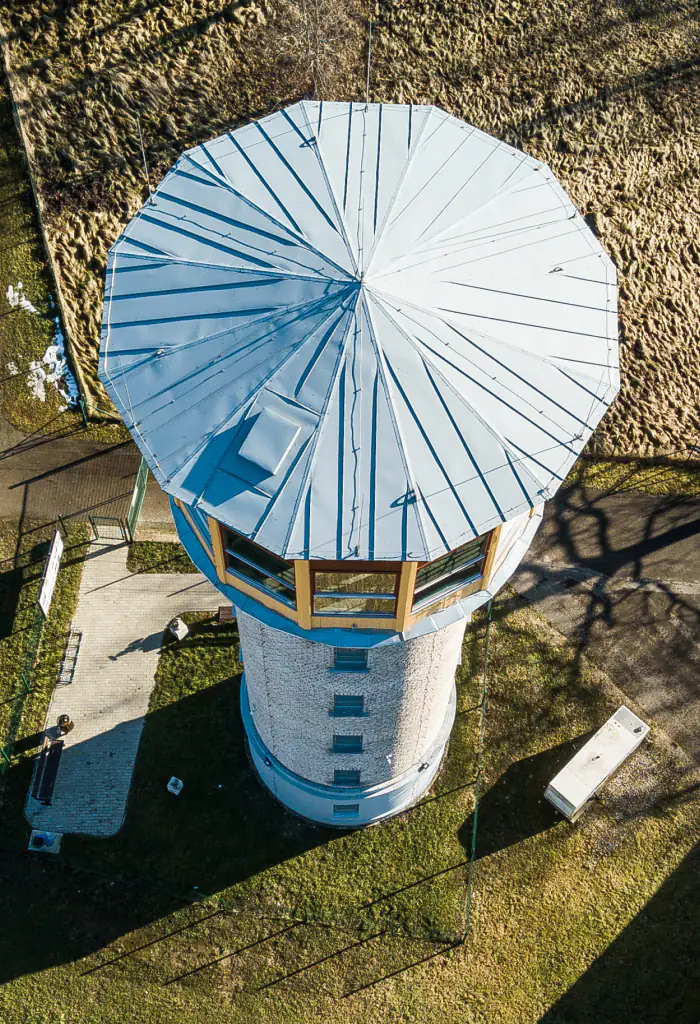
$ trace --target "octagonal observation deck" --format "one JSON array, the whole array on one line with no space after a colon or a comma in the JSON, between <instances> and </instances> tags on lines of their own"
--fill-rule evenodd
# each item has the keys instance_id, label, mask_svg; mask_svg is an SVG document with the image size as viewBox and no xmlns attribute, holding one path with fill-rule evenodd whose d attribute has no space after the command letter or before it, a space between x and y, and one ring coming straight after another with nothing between
<instances>
[{"instance_id":1,"label":"octagonal observation deck","mask_svg":"<svg viewBox=\"0 0 700 1024\"><path fill-rule=\"evenodd\" d=\"M99 374L162 488L172 496L183 543L217 583L287 628L405 632L468 610L489 596L499 569L514 568L536 526L543 502L555 492L619 388L615 268L547 166L432 106L303 102L184 153L109 252Z\"/></svg>"}]
</instances>

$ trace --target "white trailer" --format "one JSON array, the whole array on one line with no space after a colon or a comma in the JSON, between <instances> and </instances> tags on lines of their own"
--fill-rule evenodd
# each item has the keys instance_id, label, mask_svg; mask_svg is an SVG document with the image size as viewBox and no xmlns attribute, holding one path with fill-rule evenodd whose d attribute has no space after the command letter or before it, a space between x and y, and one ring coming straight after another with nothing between
<instances>
[{"instance_id":1,"label":"white trailer","mask_svg":"<svg viewBox=\"0 0 700 1024\"><path fill-rule=\"evenodd\" d=\"M574 756L549 784L544 795L563 815L573 822L580 816L589 800L598 793L604 784L636 749L647 735L649 727L623 704L618 710Z\"/></svg>"}]
</instances>

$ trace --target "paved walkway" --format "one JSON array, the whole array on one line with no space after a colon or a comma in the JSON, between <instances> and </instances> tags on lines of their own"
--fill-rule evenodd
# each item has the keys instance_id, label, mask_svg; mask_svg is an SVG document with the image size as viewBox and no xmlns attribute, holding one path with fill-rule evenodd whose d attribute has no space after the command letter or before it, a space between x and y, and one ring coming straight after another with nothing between
<instances>
[{"instance_id":1,"label":"paved walkway","mask_svg":"<svg viewBox=\"0 0 700 1024\"><path fill-rule=\"evenodd\" d=\"M610 675L617 685L666 731L688 753L700 763L700 499L678 496L653 496L634 493L609 494L592 490L573 489L562 492L547 506L545 520L512 584L587 655Z\"/></svg>"},{"instance_id":2,"label":"paved walkway","mask_svg":"<svg viewBox=\"0 0 700 1024\"><path fill-rule=\"evenodd\" d=\"M125 518L130 505L137 472L141 461L140 452L132 441L107 444L90 439L89 432L73 427L68 431L34 435L17 439L15 431L9 438L7 425L0 420L0 442L12 440L0 450L0 516L18 520L21 532L38 524L53 522L58 513L65 517L89 514ZM150 475L139 527L145 537L156 539L162 536L173 539L174 528L167 498Z\"/></svg>"},{"instance_id":3,"label":"paved walkway","mask_svg":"<svg viewBox=\"0 0 700 1024\"><path fill-rule=\"evenodd\" d=\"M47 716L47 726L55 726L59 714L68 713L76 725L66 736L51 805L47 807L28 796L25 815L34 828L104 837L115 834L123 823L131 780L145 715L154 683L163 630L173 617L184 612L215 610L222 602L220 593L199 574L130 574L126 568L126 544L93 544L85 562L73 628L82 632L82 641L73 683L55 688Z\"/></svg>"}]
</instances>

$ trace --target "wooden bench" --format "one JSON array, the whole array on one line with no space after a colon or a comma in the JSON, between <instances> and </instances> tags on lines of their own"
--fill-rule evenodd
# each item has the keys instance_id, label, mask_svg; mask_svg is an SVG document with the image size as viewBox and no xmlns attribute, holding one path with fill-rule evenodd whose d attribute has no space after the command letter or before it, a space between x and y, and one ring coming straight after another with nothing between
<instances>
[{"instance_id":1,"label":"wooden bench","mask_svg":"<svg viewBox=\"0 0 700 1024\"><path fill-rule=\"evenodd\" d=\"M227 605L218 607L218 621L221 623L234 621L235 617L232 605Z\"/></svg>"}]
</instances>

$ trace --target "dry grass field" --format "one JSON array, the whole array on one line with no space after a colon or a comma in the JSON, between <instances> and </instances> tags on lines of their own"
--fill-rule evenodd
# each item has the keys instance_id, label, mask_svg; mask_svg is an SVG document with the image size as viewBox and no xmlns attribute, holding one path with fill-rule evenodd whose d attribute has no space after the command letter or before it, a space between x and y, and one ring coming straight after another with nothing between
<instances>
[{"instance_id":1,"label":"dry grass field","mask_svg":"<svg viewBox=\"0 0 700 1024\"><path fill-rule=\"evenodd\" d=\"M700 7L692 0L481 0L398 0L381 4L372 64L372 100L433 103L549 163L601 239L619 270L622 392L595 438L599 451L646 455L685 446L700 435L700 297L700 191L697 186L700 151Z\"/></svg>"},{"instance_id":2,"label":"dry grass field","mask_svg":"<svg viewBox=\"0 0 700 1024\"><path fill-rule=\"evenodd\" d=\"M66 317L74 355L97 403L109 404L95 376L107 250L148 195L139 136L140 123L152 183L158 182L182 150L314 92L357 99L364 94L363 54L365 26L349 2L273 0L258 3L241 0L112 0L95 4L92 0L35 0L22 4L1 0L0 17L7 42L14 91L32 150L32 162L42 195L47 226L66 303Z\"/></svg>"},{"instance_id":3,"label":"dry grass field","mask_svg":"<svg viewBox=\"0 0 700 1024\"><path fill-rule=\"evenodd\" d=\"M372 100L435 103L550 163L620 268L623 391L596 438L598 451L646 455L683 448L700 434L699 322L700 202L696 171L700 147L700 12L692 0L534 0L381 0L375 8L371 78ZM159 180L181 150L312 92L324 98L363 99L367 27L352 0L114 0L110 2L34 0L21 6L1 0L15 89L22 106L66 302L74 351L91 388L99 395L95 374L106 250L147 194L135 114L139 116L153 182Z\"/></svg>"},{"instance_id":4,"label":"dry grass field","mask_svg":"<svg viewBox=\"0 0 700 1024\"><path fill-rule=\"evenodd\" d=\"M646 455L684 447L700 433L699 302L696 281L700 266L700 204L695 171L700 148L699 11L693 0L579 0L539 0L525 5L516 0L399 0L378 4L374 29L372 100L435 103L549 162L602 239L620 269L623 393L595 439L600 451ZM69 326L76 356L91 387L99 394L95 373L106 250L143 199L146 191L136 115L140 117L152 179L157 182L182 149L314 91L325 98L362 98L366 26L347 0L272 0L261 3L225 0L78 2L36 0L20 9L6 0L2 5L15 87L26 122L68 310Z\"/></svg>"}]
</instances>

